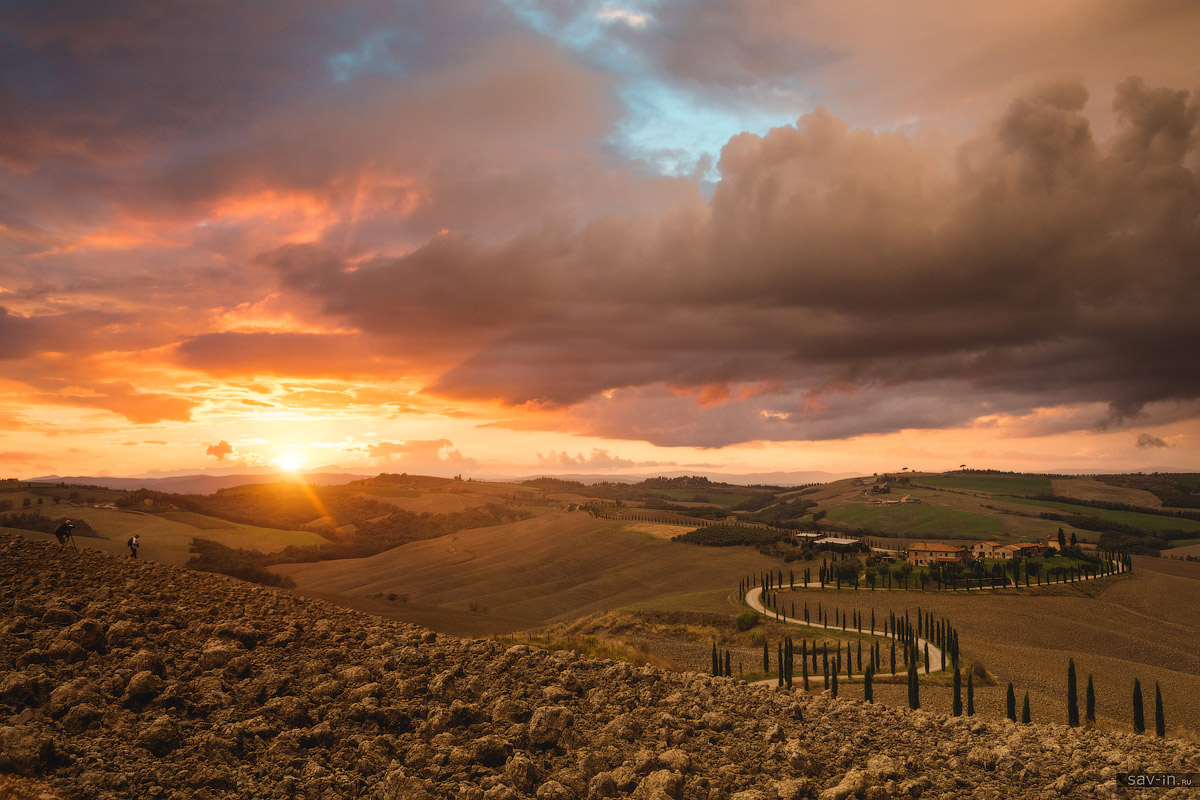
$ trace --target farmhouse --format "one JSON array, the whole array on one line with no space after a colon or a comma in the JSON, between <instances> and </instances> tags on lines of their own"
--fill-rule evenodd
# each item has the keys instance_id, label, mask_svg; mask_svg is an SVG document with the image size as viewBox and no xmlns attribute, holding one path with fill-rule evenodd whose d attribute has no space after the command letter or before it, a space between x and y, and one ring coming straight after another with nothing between
<instances>
[{"instance_id":1,"label":"farmhouse","mask_svg":"<svg viewBox=\"0 0 1200 800\"><path fill-rule=\"evenodd\" d=\"M965 547L947 544L918 542L908 546L906 562L916 566L925 566L938 563L965 563L969 555L969 551Z\"/></svg>"},{"instance_id":2,"label":"farmhouse","mask_svg":"<svg viewBox=\"0 0 1200 800\"><path fill-rule=\"evenodd\" d=\"M993 541L986 541L975 544L972 548L972 555L976 558L997 558L1010 559L1015 557L1024 558L1038 556L1044 554L1045 546L1035 542L1023 542L1012 544L1004 544Z\"/></svg>"},{"instance_id":3,"label":"farmhouse","mask_svg":"<svg viewBox=\"0 0 1200 800\"><path fill-rule=\"evenodd\" d=\"M828 536L817 540L813 543L817 548L846 552L863 548L862 544L857 539Z\"/></svg>"},{"instance_id":4,"label":"farmhouse","mask_svg":"<svg viewBox=\"0 0 1200 800\"><path fill-rule=\"evenodd\" d=\"M1007 545L993 541L985 541L974 544L972 548L972 555L976 558L1009 558L1011 554L1007 549Z\"/></svg>"}]
</instances>

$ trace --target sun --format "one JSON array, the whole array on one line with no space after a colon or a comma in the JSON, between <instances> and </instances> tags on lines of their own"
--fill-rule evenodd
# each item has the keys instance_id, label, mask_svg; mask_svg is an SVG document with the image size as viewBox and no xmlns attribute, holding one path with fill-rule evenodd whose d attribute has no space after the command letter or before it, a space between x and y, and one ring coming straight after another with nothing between
<instances>
[{"instance_id":1,"label":"sun","mask_svg":"<svg viewBox=\"0 0 1200 800\"><path fill-rule=\"evenodd\" d=\"M290 473L296 473L301 467L304 459L295 454L285 454L276 459L275 461L280 470Z\"/></svg>"}]
</instances>

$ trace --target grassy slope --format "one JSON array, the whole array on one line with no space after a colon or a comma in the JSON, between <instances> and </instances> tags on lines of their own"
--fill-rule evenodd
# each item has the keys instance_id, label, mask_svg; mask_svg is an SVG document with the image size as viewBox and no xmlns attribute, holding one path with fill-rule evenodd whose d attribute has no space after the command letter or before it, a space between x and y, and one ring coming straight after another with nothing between
<instances>
[{"instance_id":1,"label":"grassy slope","mask_svg":"<svg viewBox=\"0 0 1200 800\"><path fill-rule=\"evenodd\" d=\"M1088 477L1056 478L1051 481L1051 494L1085 500L1119 503L1150 508L1162 507L1162 501L1149 491L1125 487L1113 486Z\"/></svg>"},{"instance_id":2,"label":"grassy slope","mask_svg":"<svg viewBox=\"0 0 1200 800\"><path fill-rule=\"evenodd\" d=\"M1059 524L1033 518L1002 514L984 505L996 505L994 496L987 494L978 495L927 489L897 489L885 497L896 499L908 494L921 499L923 503L894 506L875 506L862 493L861 488L852 487L837 494L821 497L820 508L828 510L828 520L879 530L900 538L919 539L981 540L992 539L1007 541L1027 540L1054 532Z\"/></svg>"},{"instance_id":3,"label":"grassy slope","mask_svg":"<svg viewBox=\"0 0 1200 800\"><path fill-rule=\"evenodd\" d=\"M1032 475L951 474L941 475L912 475L914 483L940 488L930 489L893 486L889 499L898 499L907 493L920 498L923 504L892 506L875 506L862 494L863 489L847 481L831 484L812 495L828 513L829 521L878 530L899 538L960 540L1041 541L1062 526L1069 536L1073 528L1055 521L1038 519L1037 515L1043 511L1079 514L1113 521L1149 530L1176 529L1200 531L1200 522L1177 518L1093 508L1069 504L1028 500L1011 495L1027 492L1063 491L1065 495L1121 502L1137 501L1136 491L1109 487L1089 479L1051 479ZM1099 534L1078 529L1077 534L1082 541L1094 541Z\"/></svg>"},{"instance_id":4,"label":"grassy slope","mask_svg":"<svg viewBox=\"0 0 1200 800\"><path fill-rule=\"evenodd\" d=\"M368 558L299 565L282 565L273 569L294 578L301 590L366 598L377 593L405 593L410 604L391 604L392 615L415 620L433 605L459 614L444 620L451 632L500 632L542 625L671 595L735 587L739 576L780 564L746 548L707 548L679 544L633 529L626 523L598 520L584 513L554 512L505 526L461 532L435 540L413 543Z\"/></svg>"},{"instance_id":5,"label":"grassy slope","mask_svg":"<svg viewBox=\"0 0 1200 800\"><path fill-rule=\"evenodd\" d=\"M326 541L312 532L279 530L228 522L196 514L172 514L162 516L144 513L85 507L70 507L64 504L56 508L53 516L86 520L102 538L75 537L76 545L127 556L126 540L136 532L141 542L139 557L181 567L190 557L189 546L193 537L207 538L228 546L271 552L278 551L291 544L307 545ZM4 529L32 538L54 541L52 534Z\"/></svg>"},{"instance_id":6,"label":"grassy slope","mask_svg":"<svg viewBox=\"0 0 1200 800\"><path fill-rule=\"evenodd\" d=\"M366 487L355 494L388 503L410 512L441 514L458 512L493 504L504 503L514 496L541 496L541 492L517 485L470 481L456 481L448 479L441 482L415 488L400 486Z\"/></svg>"},{"instance_id":7,"label":"grassy slope","mask_svg":"<svg viewBox=\"0 0 1200 800\"><path fill-rule=\"evenodd\" d=\"M1004 503L1016 506L1031 506L1048 511L1072 514L1078 514L1115 522L1146 530L1164 530L1175 529L1191 531L1200 531L1200 522L1188 519L1133 512L1111 510L1081 506L1072 504L1008 498Z\"/></svg>"},{"instance_id":8,"label":"grassy slope","mask_svg":"<svg viewBox=\"0 0 1200 800\"><path fill-rule=\"evenodd\" d=\"M913 478L914 482L935 487L996 494L1006 494L1023 495L1047 493L1051 488L1051 481L1046 476L1018 474L1014 475L998 474L947 473L947 474L918 475Z\"/></svg>"}]
</instances>

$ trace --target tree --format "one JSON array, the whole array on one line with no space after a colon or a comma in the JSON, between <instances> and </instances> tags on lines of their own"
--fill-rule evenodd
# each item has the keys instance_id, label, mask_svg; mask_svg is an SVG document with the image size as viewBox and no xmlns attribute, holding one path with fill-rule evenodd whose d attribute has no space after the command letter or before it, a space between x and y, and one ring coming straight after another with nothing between
<instances>
[{"instance_id":1,"label":"tree","mask_svg":"<svg viewBox=\"0 0 1200 800\"><path fill-rule=\"evenodd\" d=\"M1165 737L1165 721L1163 705L1160 687L1157 680L1155 683L1155 732L1157 737Z\"/></svg>"},{"instance_id":2,"label":"tree","mask_svg":"<svg viewBox=\"0 0 1200 800\"><path fill-rule=\"evenodd\" d=\"M967 684L967 707L966 712L967 716L973 716L975 712L974 705L973 669L968 671Z\"/></svg>"},{"instance_id":3,"label":"tree","mask_svg":"<svg viewBox=\"0 0 1200 800\"><path fill-rule=\"evenodd\" d=\"M1095 721L1095 695L1093 683L1093 676L1089 673L1086 691L1086 714L1085 719L1089 725L1094 725Z\"/></svg>"},{"instance_id":4,"label":"tree","mask_svg":"<svg viewBox=\"0 0 1200 800\"><path fill-rule=\"evenodd\" d=\"M1010 682L1007 687L1006 702L1006 714L1008 719L1014 722L1017 720L1016 713L1016 702L1014 689L1012 683Z\"/></svg>"},{"instance_id":5,"label":"tree","mask_svg":"<svg viewBox=\"0 0 1200 800\"><path fill-rule=\"evenodd\" d=\"M1025 692L1022 708L1022 723L1027 724L1031 723L1031 718L1029 696L1028 692Z\"/></svg>"},{"instance_id":6,"label":"tree","mask_svg":"<svg viewBox=\"0 0 1200 800\"><path fill-rule=\"evenodd\" d=\"M1066 538L1063 529L1059 526L1057 533L1057 540L1059 544L1059 551L1065 549L1066 545Z\"/></svg>"},{"instance_id":7,"label":"tree","mask_svg":"<svg viewBox=\"0 0 1200 800\"><path fill-rule=\"evenodd\" d=\"M1140 680L1135 678L1133 692L1133 724L1134 732L1141 735L1145 730L1143 710L1143 701Z\"/></svg>"},{"instance_id":8,"label":"tree","mask_svg":"<svg viewBox=\"0 0 1200 800\"><path fill-rule=\"evenodd\" d=\"M956 667L954 671L953 684L952 716L962 716L963 711L962 700L962 686L960 670Z\"/></svg>"},{"instance_id":9,"label":"tree","mask_svg":"<svg viewBox=\"0 0 1200 800\"><path fill-rule=\"evenodd\" d=\"M930 669L930 665L929 644L927 640L924 646L924 661L925 673L929 675Z\"/></svg>"},{"instance_id":10,"label":"tree","mask_svg":"<svg viewBox=\"0 0 1200 800\"><path fill-rule=\"evenodd\" d=\"M1079 727L1079 714L1077 694L1077 684L1076 671L1073 659L1069 659L1067 682L1067 713L1069 726L1074 727Z\"/></svg>"},{"instance_id":11,"label":"tree","mask_svg":"<svg viewBox=\"0 0 1200 800\"><path fill-rule=\"evenodd\" d=\"M731 662L731 652L727 649L725 653L724 668L724 673L725 677L732 677Z\"/></svg>"},{"instance_id":12,"label":"tree","mask_svg":"<svg viewBox=\"0 0 1200 800\"><path fill-rule=\"evenodd\" d=\"M763 646L763 668L764 674L769 673L770 669L768 644L764 639Z\"/></svg>"},{"instance_id":13,"label":"tree","mask_svg":"<svg viewBox=\"0 0 1200 800\"><path fill-rule=\"evenodd\" d=\"M864 674L864 700L869 703L873 703L873 670L869 665Z\"/></svg>"},{"instance_id":14,"label":"tree","mask_svg":"<svg viewBox=\"0 0 1200 800\"><path fill-rule=\"evenodd\" d=\"M831 677L830 689L832 697L838 697L838 670L836 667L832 670Z\"/></svg>"},{"instance_id":15,"label":"tree","mask_svg":"<svg viewBox=\"0 0 1200 800\"><path fill-rule=\"evenodd\" d=\"M1069 540L1070 546L1074 547L1077 546L1078 540L1075 531L1072 531Z\"/></svg>"},{"instance_id":16,"label":"tree","mask_svg":"<svg viewBox=\"0 0 1200 800\"><path fill-rule=\"evenodd\" d=\"M908 701L910 709L916 710L920 708L918 677L915 659L910 660L908 672Z\"/></svg>"},{"instance_id":17,"label":"tree","mask_svg":"<svg viewBox=\"0 0 1200 800\"><path fill-rule=\"evenodd\" d=\"M719 656L715 640L712 645L712 676L719 676Z\"/></svg>"}]
</instances>

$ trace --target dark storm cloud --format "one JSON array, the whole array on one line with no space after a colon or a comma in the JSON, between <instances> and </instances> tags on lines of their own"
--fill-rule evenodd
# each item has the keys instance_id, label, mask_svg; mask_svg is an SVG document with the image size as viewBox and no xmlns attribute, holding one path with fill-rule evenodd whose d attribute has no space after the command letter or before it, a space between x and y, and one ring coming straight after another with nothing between
<instances>
[{"instance_id":1,"label":"dark storm cloud","mask_svg":"<svg viewBox=\"0 0 1200 800\"><path fill-rule=\"evenodd\" d=\"M1137 440L1137 447L1142 448L1168 448L1173 445L1161 438L1148 434L1143 433L1138 435Z\"/></svg>"},{"instance_id":2,"label":"dark storm cloud","mask_svg":"<svg viewBox=\"0 0 1200 800\"><path fill-rule=\"evenodd\" d=\"M879 1L861 21L843 7L770 2L657 3L641 23L614 4L553 2L560 27L590 21L597 47L619 44L630 71L532 33L497 3L240 3L7 3L0 23L0 298L0 359L45 401L113 410L135 421L186 420L196 400L170 396L152 372L162 359L214 374L334 375L431 376L431 394L568 410L547 423L593 434L712 446L756 439L830 438L967 423L1044 408L1062 410L1053 424L1150 424L1198 399L1200 208L1197 102L1183 81L1125 79L1115 93L1116 135L1096 134L1096 105L1143 59L1193 77L1195 4L1101 2L1060 18L1042 3L1021 3L1018 14L931 0L922 15ZM716 104L806 108L797 97L844 95L855 119L875 101L890 109L870 119L890 123L936 108L995 101L998 92L1043 74L1085 74L1091 82L1050 82L1022 95L948 160L901 135L857 130L823 109L765 135L733 136L720 155L720 182L707 198L695 181L651 177L608 144L622 121L621 89L642 78ZM1108 409L1085 420L1065 407Z\"/></svg>"},{"instance_id":3,"label":"dark storm cloud","mask_svg":"<svg viewBox=\"0 0 1200 800\"><path fill-rule=\"evenodd\" d=\"M707 209L690 203L658 216L602 216L578 228L543 228L495 245L462 236L442 237L401 259L375 261L351 271L335 256L308 248L281 249L266 258L286 286L320 299L326 311L394 345L419 342L445 354L471 353L432 384L429 391L465 398L499 398L508 403L588 404L577 409L591 432L713 446L753 438L822 438L956 424L990 413L1021 413L1042 405L1106 402L1111 422L1133 419L1149 404L1200 397L1200 370L1194 369L1200 324L1192 311L1200 301L1200 190L1195 171L1198 106L1185 92L1152 88L1133 77L1119 85L1113 106L1123 125L1114 139L1097 142L1082 111L1088 93L1077 83L1044 84L1012 103L987 134L965 143L949 166L902 137L855 130L822 110L805 116L796 126L732 139L722 152L720 181ZM681 414L682 394L707 392L725 385L725 399ZM628 412L601 412L601 392L624 388ZM776 387L749 400L738 394L761 383Z\"/></svg>"},{"instance_id":4,"label":"dark storm cloud","mask_svg":"<svg viewBox=\"0 0 1200 800\"><path fill-rule=\"evenodd\" d=\"M25 317L13 314L0 305L0 360L26 358L49 352L91 353L113 344L111 332L105 333L108 326L123 320L123 316L99 312L80 311L63 314L51 314Z\"/></svg>"},{"instance_id":5,"label":"dark storm cloud","mask_svg":"<svg viewBox=\"0 0 1200 800\"><path fill-rule=\"evenodd\" d=\"M176 361L183 366L218 374L263 374L305 376L352 375L373 372L380 367L363 351L361 338L353 334L249 333L224 332L204 335L184 341L178 346Z\"/></svg>"}]
</instances>

